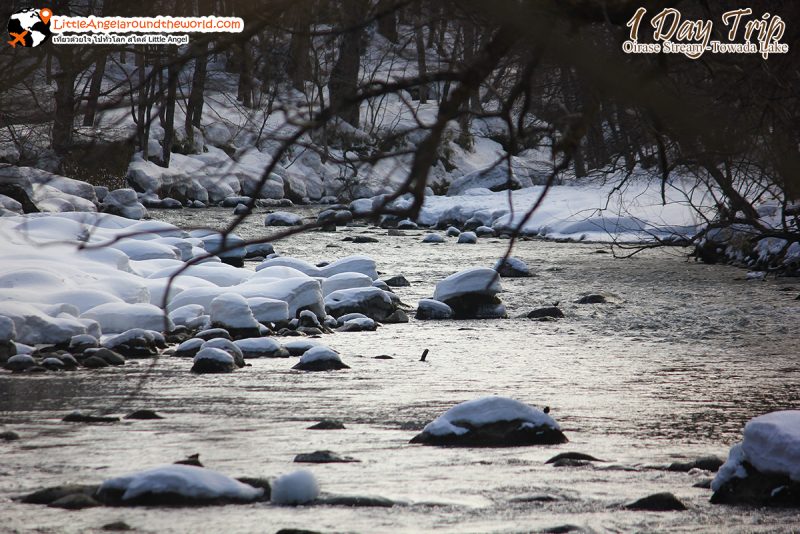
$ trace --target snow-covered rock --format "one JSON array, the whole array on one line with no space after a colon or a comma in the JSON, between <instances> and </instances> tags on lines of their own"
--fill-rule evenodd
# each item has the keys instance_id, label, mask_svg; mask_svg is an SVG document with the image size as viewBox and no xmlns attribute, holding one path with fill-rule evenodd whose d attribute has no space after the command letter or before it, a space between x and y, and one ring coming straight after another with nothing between
<instances>
[{"instance_id":1,"label":"snow-covered rock","mask_svg":"<svg viewBox=\"0 0 800 534\"><path fill-rule=\"evenodd\" d=\"M191 338L179 344L176 348L173 354L174 357L189 357L193 358L197 353L205 342L202 338Z\"/></svg>"},{"instance_id":2,"label":"snow-covered rock","mask_svg":"<svg viewBox=\"0 0 800 534\"><path fill-rule=\"evenodd\" d=\"M147 210L139 201L134 189L124 188L109 192L105 197L103 203L103 208L105 212L136 220L144 218L147 214Z\"/></svg>"},{"instance_id":3,"label":"snow-covered rock","mask_svg":"<svg viewBox=\"0 0 800 534\"><path fill-rule=\"evenodd\" d=\"M188 323L205 314L205 308L198 304L190 304L178 308L169 313L169 317L175 325L185 326Z\"/></svg>"},{"instance_id":4,"label":"snow-covered rock","mask_svg":"<svg viewBox=\"0 0 800 534\"><path fill-rule=\"evenodd\" d=\"M410 443L420 443L426 445L483 447L498 447L565 443L567 439L554 419L540 410L513 399L496 396L489 396L460 403L453 407L424 427L423 431L412 439Z\"/></svg>"},{"instance_id":5,"label":"snow-covered rock","mask_svg":"<svg viewBox=\"0 0 800 534\"><path fill-rule=\"evenodd\" d=\"M277 211L267 215L265 219L265 226L297 226L302 225L302 217L296 214L289 212Z\"/></svg>"},{"instance_id":6,"label":"snow-covered rock","mask_svg":"<svg viewBox=\"0 0 800 534\"><path fill-rule=\"evenodd\" d=\"M731 449L727 460L720 468L711 485L714 493L710 502L720 504L743 504L759 506L785 506L800 507L800 410L788 410L769 413L753 418L745 426L742 442L734 445Z\"/></svg>"},{"instance_id":7,"label":"snow-covered rock","mask_svg":"<svg viewBox=\"0 0 800 534\"><path fill-rule=\"evenodd\" d=\"M259 324L252 312L245 297L235 293L223 293L212 300L210 306L210 313L213 326L223 328L229 331L234 338L258 337L259 333Z\"/></svg>"},{"instance_id":8,"label":"snow-covered rock","mask_svg":"<svg viewBox=\"0 0 800 534\"><path fill-rule=\"evenodd\" d=\"M453 180L447 192L447 196L454 196L464 194L467 190L477 188L488 189L493 192L511 189L513 190L533 186L532 180L525 176L518 176L513 169L509 172L508 166L500 164L486 169L473 172Z\"/></svg>"},{"instance_id":9,"label":"snow-covered rock","mask_svg":"<svg viewBox=\"0 0 800 534\"><path fill-rule=\"evenodd\" d=\"M146 358L154 356L158 353L158 348L166 348L166 342L164 337L160 332L152 330L148 330L140 328L133 328L116 335L104 336L100 339L100 344L105 348L113 350L128 358Z\"/></svg>"},{"instance_id":10,"label":"snow-covered rock","mask_svg":"<svg viewBox=\"0 0 800 534\"><path fill-rule=\"evenodd\" d=\"M457 243L462 244L477 244L477 236L474 232L466 231L458 235Z\"/></svg>"},{"instance_id":11,"label":"snow-covered rock","mask_svg":"<svg viewBox=\"0 0 800 534\"><path fill-rule=\"evenodd\" d=\"M270 499L272 503L280 505L299 505L306 504L316 499L319 495L320 491L318 482L312 473L307 470L300 470L281 476L274 480L271 487L271 495Z\"/></svg>"},{"instance_id":12,"label":"snow-covered rock","mask_svg":"<svg viewBox=\"0 0 800 534\"><path fill-rule=\"evenodd\" d=\"M245 358L259 358L263 357L270 358L281 358L290 356L289 351L273 338L267 337L259 337L257 338L251 338L241 339L234 342L236 346L240 349Z\"/></svg>"},{"instance_id":13,"label":"snow-covered rock","mask_svg":"<svg viewBox=\"0 0 800 534\"><path fill-rule=\"evenodd\" d=\"M33 305L15 301L0 302L0 316L5 316L13 321L16 334L15 341L29 345L64 343L76 335L89 333L89 327L86 322L82 322L75 316L68 313L57 313L51 314Z\"/></svg>"},{"instance_id":14,"label":"snow-covered rock","mask_svg":"<svg viewBox=\"0 0 800 534\"><path fill-rule=\"evenodd\" d=\"M418 303L417 310L415 316L416 319L425 320L438 320L453 319L453 309L448 305L439 301L431 299L421 299Z\"/></svg>"},{"instance_id":15,"label":"snow-covered rock","mask_svg":"<svg viewBox=\"0 0 800 534\"><path fill-rule=\"evenodd\" d=\"M234 371L237 367L234 357L224 350L218 348L209 347L200 349L194 357L193 364L191 371L199 374L212 373L228 373Z\"/></svg>"},{"instance_id":16,"label":"snow-covered rock","mask_svg":"<svg viewBox=\"0 0 800 534\"><path fill-rule=\"evenodd\" d=\"M373 280L378 279L377 268L376 262L371 257L360 255L353 255L334 261L320 269L320 276L325 277L330 277L342 273L360 273L370 277Z\"/></svg>"},{"instance_id":17,"label":"snow-covered rock","mask_svg":"<svg viewBox=\"0 0 800 534\"><path fill-rule=\"evenodd\" d=\"M349 366L343 363L338 353L326 346L322 345L318 345L310 348L301 356L300 360L296 365L291 368L306 371L325 371L332 370L349 369Z\"/></svg>"},{"instance_id":18,"label":"snow-covered rock","mask_svg":"<svg viewBox=\"0 0 800 534\"><path fill-rule=\"evenodd\" d=\"M523 260L515 257L509 257L504 259L502 258L497 261L494 266L493 269L499 273L501 277L507 278L510 277L530 277L530 270Z\"/></svg>"},{"instance_id":19,"label":"snow-covered rock","mask_svg":"<svg viewBox=\"0 0 800 534\"><path fill-rule=\"evenodd\" d=\"M312 339L305 338L301 338L290 341L284 343L284 348L289 351L291 356L301 356L311 348L322 345L321 343Z\"/></svg>"},{"instance_id":20,"label":"snow-covered rock","mask_svg":"<svg viewBox=\"0 0 800 534\"><path fill-rule=\"evenodd\" d=\"M335 317L351 313L360 313L377 321L382 321L393 312L396 308L392 301L390 294L380 289L370 286L334 291L325 297L324 303L326 312Z\"/></svg>"},{"instance_id":21,"label":"snow-covered rock","mask_svg":"<svg viewBox=\"0 0 800 534\"><path fill-rule=\"evenodd\" d=\"M436 285L433 299L445 303L452 308L455 318L497 318L506 316L505 308L496 295L502 290L500 283L500 277L494 269L479 267L473 267L447 277Z\"/></svg>"},{"instance_id":22,"label":"snow-covered rock","mask_svg":"<svg viewBox=\"0 0 800 534\"><path fill-rule=\"evenodd\" d=\"M289 310L287 302L280 300L264 297L251 297L246 299L255 319L259 322L264 324L275 323L282 323L289 320Z\"/></svg>"},{"instance_id":23,"label":"snow-covered rock","mask_svg":"<svg viewBox=\"0 0 800 534\"><path fill-rule=\"evenodd\" d=\"M368 276L364 274L352 272L343 272L331 276L322 280L322 288L323 296L327 297L331 293L339 290L356 288L361 287L371 287L374 281Z\"/></svg>"},{"instance_id":24,"label":"snow-covered rock","mask_svg":"<svg viewBox=\"0 0 800 534\"><path fill-rule=\"evenodd\" d=\"M263 496L263 489L250 486L213 470L191 465L172 464L106 480L100 487L98 493L103 501L128 505L198 505L221 504L232 502L252 502Z\"/></svg>"},{"instance_id":25,"label":"snow-covered rock","mask_svg":"<svg viewBox=\"0 0 800 534\"><path fill-rule=\"evenodd\" d=\"M133 328L158 331L169 331L175 328L169 317L164 317L164 312L157 306L147 303L128 304L129 303L110 303L97 306L81 314L81 318L94 320L99 324L104 334L121 333Z\"/></svg>"},{"instance_id":26,"label":"snow-covered rock","mask_svg":"<svg viewBox=\"0 0 800 534\"><path fill-rule=\"evenodd\" d=\"M424 243L442 243L445 241L443 237L439 234L434 233L430 233L425 236L422 241Z\"/></svg>"}]
</instances>

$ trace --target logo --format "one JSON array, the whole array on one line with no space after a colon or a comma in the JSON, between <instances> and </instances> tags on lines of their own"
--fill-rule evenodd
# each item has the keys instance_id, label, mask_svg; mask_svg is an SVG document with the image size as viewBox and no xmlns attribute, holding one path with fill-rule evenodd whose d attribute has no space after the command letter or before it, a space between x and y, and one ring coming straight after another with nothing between
<instances>
[{"instance_id":1,"label":"logo","mask_svg":"<svg viewBox=\"0 0 800 534\"><path fill-rule=\"evenodd\" d=\"M47 41L51 37L50 22L52 11L48 8L42 8L40 9L29 9L20 11L12 15L8 23L7 28L10 39L7 43L15 49L18 45L25 47L36 47Z\"/></svg>"}]
</instances>

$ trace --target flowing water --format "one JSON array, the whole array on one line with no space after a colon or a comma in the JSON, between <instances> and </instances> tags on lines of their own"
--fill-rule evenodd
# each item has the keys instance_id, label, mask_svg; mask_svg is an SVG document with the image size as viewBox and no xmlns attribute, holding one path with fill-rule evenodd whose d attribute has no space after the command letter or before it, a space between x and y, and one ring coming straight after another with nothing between
<instances>
[{"instance_id":1,"label":"flowing water","mask_svg":"<svg viewBox=\"0 0 800 534\"><path fill-rule=\"evenodd\" d=\"M352 370L324 373L292 372L293 359L254 359L251 366L229 375L191 375L190 360L163 358L154 363L129 361L123 368L34 376L0 375L0 424L21 434L19 442L0 442L0 532L89 532L121 519L140 532L272 532L289 527L331 532L529 532L570 525L589 532L757 532L800 531L800 519L795 512L710 505L710 490L692 487L709 473L673 473L655 467L708 454L725 455L749 418L773 410L800 407L799 282L791 278L748 283L740 269L686 262L684 249L648 250L624 260L599 252L601 245L524 241L513 252L529 264L535 277L503 280L503 299L512 318L557 301L567 317L556 322L537 322L525 319L423 322L384 326L376 332L327 334L323 341L339 351ZM324 449L359 459L359 463L311 465L325 493L386 497L404 503L391 508L281 507L264 504L200 508L90 509L74 512L14 503L11 497L43 487L70 482L92 482L174 461L198 451L206 466L234 476L275 476L303 466L291 461L296 454ZM395 291L407 304L432 295L437 280L472 265L491 266L509 244L501 239L481 239L477 245L421 244L422 231L392 238L378 228L347 228L335 233L310 233L274 243L280 253L316 262L358 253L371 255L385 275L404 274L413 285ZM564 445L499 449L444 449L407 444L424 425L455 403L489 394L509 396L537 406L548 405L571 442ZM154 408L167 419L95 425L61 423L66 411L111 409L120 415L138 408ZM638 512L621 509L622 504L658 491L671 491L690 508L684 512ZM181 225L222 224L231 210L213 209L201 211L153 212L153 216ZM608 461L589 466L555 468L543 462L564 450L584 452ZM599 290L616 296L609 305L578 305L573 302L583 294ZM305 428L324 417L342 420L346 430L314 431ZM266 235L258 215L239 232L245 238ZM362 233L379 238L379 244L353 244L340 239ZM431 349L426 362L417 361L424 348Z\"/></svg>"}]
</instances>

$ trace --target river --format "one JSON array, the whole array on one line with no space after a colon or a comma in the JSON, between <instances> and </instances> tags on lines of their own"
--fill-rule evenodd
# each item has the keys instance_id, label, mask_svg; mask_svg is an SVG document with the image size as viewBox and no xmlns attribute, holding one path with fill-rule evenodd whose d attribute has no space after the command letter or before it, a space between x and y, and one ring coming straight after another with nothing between
<instances>
[{"instance_id":1,"label":"river","mask_svg":"<svg viewBox=\"0 0 800 534\"><path fill-rule=\"evenodd\" d=\"M528 532L569 525L586 532L778 532L800 531L800 520L795 512L710 505L710 490L692 486L708 474L669 472L656 467L713 453L724 458L749 418L777 409L800 408L800 362L798 355L799 279L745 281L742 269L688 262L684 248L646 250L628 259L616 259L603 245L530 241L518 242L513 254L527 262L535 277L503 280L503 297L511 320L419 322L384 326L376 332L327 334L323 341L340 352L350 371L305 373L289 370L295 360L259 359L231 375L191 375L191 360L163 358L154 363L130 361L122 368L33 376L0 374L0 424L22 435L17 442L0 442L0 500L3 532L91 532L112 521L125 521L139 532L273 532L285 527L328 532ZM311 465L325 493L382 496L405 503L391 508L282 507L260 504L192 509L151 508L131 509L95 508L72 512L11 502L11 497L46 486L72 482L92 482L174 461L196 452L206 466L234 476L275 476L302 467L291 461L296 454L322 449L357 458L359 463ZM394 290L408 305L432 295L436 281L471 265L491 266L509 244L502 239L480 239L478 245L422 244L423 231L407 231L405 236L387 236L386 230L371 227L309 233L274 243L277 252L315 262L357 254L371 255L385 275L404 274L412 286ZM571 442L564 445L499 449L444 449L407 444L420 428L455 403L494 393L549 408ZM167 419L95 425L61 423L66 411L112 409L120 415L139 408L154 408ZM671 491L689 507L685 512L637 512L620 509L623 503L660 491ZM222 224L232 210L212 209L200 211L151 211L152 216L180 225ZM608 461L591 466L555 468L543 462L563 451L581 451ZM517 316L557 301L567 317L555 322L537 322ZM575 305L581 294L600 291L613 295L612 304ZM346 430L314 431L305 428L324 417L342 420ZM238 233L246 238L266 235L258 214ZM379 238L379 243L354 244L340 239L361 233ZM418 361L424 348L430 349L426 363Z\"/></svg>"}]
</instances>

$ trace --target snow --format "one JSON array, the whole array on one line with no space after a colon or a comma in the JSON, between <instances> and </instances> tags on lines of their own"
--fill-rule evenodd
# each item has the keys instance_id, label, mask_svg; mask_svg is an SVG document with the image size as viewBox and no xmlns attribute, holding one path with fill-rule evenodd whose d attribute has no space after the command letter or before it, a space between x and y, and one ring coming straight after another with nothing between
<instances>
[{"instance_id":1,"label":"snow","mask_svg":"<svg viewBox=\"0 0 800 534\"><path fill-rule=\"evenodd\" d=\"M328 278L322 280L322 294L326 297L333 292L344 289L349 289L361 287L372 287L372 278L364 274L353 272L344 272L332 275Z\"/></svg>"},{"instance_id":2,"label":"snow","mask_svg":"<svg viewBox=\"0 0 800 534\"><path fill-rule=\"evenodd\" d=\"M235 362L234 357L224 350L220 348L210 347L204 347L206 348L201 348L195 356L193 361L196 363L202 360L211 360L235 367Z\"/></svg>"},{"instance_id":3,"label":"snow","mask_svg":"<svg viewBox=\"0 0 800 534\"><path fill-rule=\"evenodd\" d=\"M260 357L264 356L269 357L280 352L282 345L273 338L265 337L260 338L248 338L235 341L234 343L241 351L244 357L249 358Z\"/></svg>"},{"instance_id":4,"label":"snow","mask_svg":"<svg viewBox=\"0 0 800 534\"><path fill-rule=\"evenodd\" d=\"M205 313L205 308L198 304L191 304L177 308L169 313L169 317L175 325L185 325L189 322L199 317Z\"/></svg>"},{"instance_id":5,"label":"snow","mask_svg":"<svg viewBox=\"0 0 800 534\"><path fill-rule=\"evenodd\" d=\"M271 502L275 504L284 505L299 505L308 503L316 499L319 495L320 491L318 482L312 473L307 470L299 470L294 472L280 476L272 482L271 489Z\"/></svg>"},{"instance_id":6,"label":"snow","mask_svg":"<svg viewBox=\"0 0 800 534\"><path fill-rule=\"evenodd\" d=\"M258 270L249 281L262 283L265 281L271 281L292 278L309 278L309 275L293 267L275 264L277 265L269 265ZM270 278L274 280L264 280Z\"/></svg>"},{"instance_id":7,"label":"snow","mask_svg":"<svg viewBox=\"0 0 800 534\"><path fill-rule=\"evenodd\" d=\"M305 352L304 352L299 361L300 364L305 364L317 361L326 361L331 360L341 362L341 359L338 353L329 347L322 345L317 345L310 348Z\"/></svg>"},{"instance_id":8,"label":"snow","mask_svg":"<svg viewBox=\"0 0 800 534\"><path fill-rule=\"evenodd\" d=\"M300 272L308 276L315 277L322 277L322 274L319 268L301 259L286 257L277 257L275 258L271 258L264 261L256 267L256 271L259 272L269 267L278 266L288 267Z\"/></svg>"},{"instance_id":9,"label":"snow","mask_svg":"<svg viewBox=\"0 0 800 534\"><path fill-rule=\"evenodd\" d=\"M149 493L155 494L170 493L196 499L228 499L244 501L251 501L260 497L263 493L263 489L253 487L233 479L216 471L196 466L177 464L173 464L143 471L107 480L101 485L100 490L114 490L123 491L122 500L130 500Z\"/></svg>"},{"instance_id":10,"label":"snow","mask_svg":"<svg viewBox=\"0 0 800 534\"><path fill-rule=\"evenodd\" d=\"M289 310L288 305L285 301L264 297L251 297L246 299L249 306L256 320L261 323L275 323L289 320Z\"/></svg>"},{"instance_id":11,"label":"snow","mask_svg":"<svg viewBox=\"0 0 800 534\"><path fill-rule=\"evenodd\" d=\"M81 318L92 319L99 324L104 334L124 332L132 328L138 328L157 331L170 331L174 329L174 323L167 317L165 321L164 313L160 308L152 304L146 303L129 304L125 302L101 304L81 314Z\"/></svg>"},{"instance_id":12,"label":"snow","mask_svg":"<svg viewBox=\"0 0 800 534\"><path fill-rule=\"evenodd\" d=\"M54 315L49 314L33 305L14 301L0 302L0 316L5 316L13 321L16 334L15 341L29 345L45 344L49 343L54 344L66 341L76 335L90 333L87 325L67 313L58 313Z\"/></svg>"},{"instance_id":13,"label":"snow","mask_svg":"<svg viewBox=\"0 0 800 534\"><path fill-rule=\"evenodd\" d=\"M130 219L134 219L138 220L144 218L147 214L147 210L138 200L136 193L133 189L126 188L112 191L107 194L104 199L103 204L106 210Z\"/></svg>"},{"instance_id":14,"label":"snow","mask_svg":"<svg viewBox=\"0 0 800 534\"><path fill-rule=\"evenodd\" d=\"M376 262L371 257L360 255L353 255L335 261L321 268L320 269L320 275L328 278L337 274L348 272L355 273L360 273L370 277L373 280L378 279Z\"/></svg>"},{"instance_id":15,"label":"snow","mask_svg":"<svg viewBox=\"0 0 800 534\"><path fill-rule=\"evenodd\" d=\"M0 316L0 341L8 341L13 340L16 336L16 331L14 323L9 317Z\"/></svg>"},{"instance_id":16,"label":"snow","mask_svg":"<svg viewBox=\"0 0 800 534\"><path fill-rule=\"evenodd\" d=\"M302 219L299 215L289 212L277 211L267 215L265 219L265 226L298 226L302 224Z\"/></svg>"},{"instance_id":17,"label":"snow","mask_svg":"<svg viewBox=\"0 0 800 534\"><path fill-rule=\"evenodd\" d=\"M677 236L693 236L703 224L703 218L689 203L689 198L706 216L711 216L712 201L703 195L702 188L692 189L697 184L689 179L676 179L668 183L665 191L667 204L662 206L660 184L634 177L620 190L615 190L616 181L612 178L603 184L586 181L571 185L556 185L551 187L540 207L522 227L523 233L557 239L567 239L607 242L615 240L622 242L647 242L656 238L667 239ZM426 197L418 221L426 225L436 225L440 220L463 224L479 212L492 215L489 220L482 216L481 222L499 231L515 228L530 207L534 205L544 190L544 186L535 186L511 192L505 191L488 194Z\"/></svg>"},{"instance_id":18,"label":"snow","mask_svg":"<svg viewBox=\"0 0 800 534\"><path fill-rule=\"evenodd\" d=\"M211 320L213 324L217 324L229 328L257 328L258 324L245 298L239 294L231 293L225 293L213 299L210 304L210 310Z\"/></svg>"},{"instance_id":19,"label":"snow","mask_svg":"<svg viewBox=\"0 0 800 534\"><path fill-rule=\"evenodd\" d=\"M180 259L180 251L172 246L152 241L147 241L139 239L130 239L108 245L112 248L122 251L128 256L130 260L137 260L168 259L175 260Z\"/></svg>"},{"instance_id":20,"label":"snow","mask_svg":"<svg viewBox=\"0 0 800 534\"><path fill-rule=\"evenodd\" d=\"M716 491L732 478L746 478L746 472L742 464L746 461L761 473L786 475L794 481L800 481L800 410L789 410L768 413L751 419L745 426L742 442L732 447L727 460L718 472L712 483L712 489Z\"/></svg>"},{"instance_id":21,"label":"snow","mask_svg":"<svg viewBox=\"0 0 800 534\"><path fill-rule=\"evenodd\" d=\"M496 271L492 269L481 267L473 267L449 276L437 284L435 290L433 298L438 301L443 302L462 296L470 294L494 295L501 291L500 277Z\"/></svg>"},{"instance_id":22,"label":"snow","mask_svg":"<svg viewBox=\"0 0 800 534\"><path fill-rule=\"evenodd\" d=\"M189 277L200 278L218 286L223 287L235 286L249 279L253 274L252 272L244 269L237 268L227 264L214 262L194 264L187 267L176 279L180 281L182 277ZM168 278L178 271L184 265L178 265L164 268L150 274L147 278Z\"/></svg>"},{"instance_id":23,"label":"snow","mask_svg":"<svg viewBox=\"0 0 800 534\"><path fill-rule=\"evenodd\" d=\"M150 343L155 342L156 338L160 337L163 341L163 337L158 331L141 329L142 328L132 328L114 336L104 337L101 343L103 347L111 349L137 339L143 339Z\"/></svg>"},{"instance_id":24,"label":"snow","mask_svg":"<svg viewBox=\"0 0 800 534\"><path fill-rule=\"evenodd\" d=\"M470 430L464 425L481 426L497 422L520 420L536 426L547 426L560 431L558 423L548 415L538 409L513 399L497 396L489 396L460 403L453 407L424 427L423 431L438 436L453 434L462 435Z\"/></svg>"}]
</instances>

